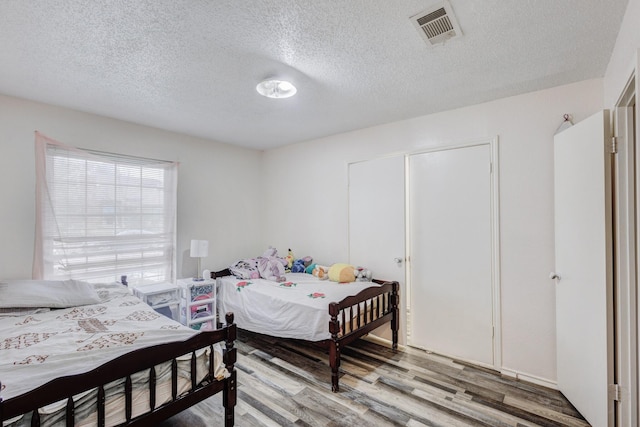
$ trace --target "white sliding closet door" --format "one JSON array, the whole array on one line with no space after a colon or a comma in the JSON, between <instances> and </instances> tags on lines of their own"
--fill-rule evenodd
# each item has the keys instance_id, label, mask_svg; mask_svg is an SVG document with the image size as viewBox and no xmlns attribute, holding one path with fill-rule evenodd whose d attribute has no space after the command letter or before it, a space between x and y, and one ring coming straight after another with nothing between
<instances>
[{"instance_id":1,"label":"white sliding closet door","mask_svg":"<svg viewBox=\"0 0 640 427\"><path fill-rule=\"evenodd\" d=\"M399 339L400 345L405 343L406 328L405 289L405 268L404 264L405 252L405 173L404 156L396 156L349 164L349 262L354 265L359 265L371 269L375 278L398 281L400 285L400 326ZM385 326L376 330L375 334L387 339L391 339L390 328Z\"/></svg>"},{"instance_id":2,"label":"white sliding closet door","mask_svg":"<svg viewBox=\"0 0 640 427\"><path fill-rule=\"evenodd\" d=\"M486 365L494 366L493 339L493 282L492 209L491 144L483 144L411 155L409 159L409 250L411 262L410 275L411 296L410 308L411 324L410 345Z\"/></svg>"}]
</instances>

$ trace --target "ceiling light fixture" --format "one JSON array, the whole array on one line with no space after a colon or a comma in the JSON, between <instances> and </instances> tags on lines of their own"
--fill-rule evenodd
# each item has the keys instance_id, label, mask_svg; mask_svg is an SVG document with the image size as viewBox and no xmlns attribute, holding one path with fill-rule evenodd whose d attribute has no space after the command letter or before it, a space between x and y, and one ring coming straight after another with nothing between
<instances>
[{"instance_id":1,"label":"ceiling light fixture","mask_svg":"<svg viewBox=\"0 0 640 427\"><path fill-rule=\"evenodd\" d=\"M256 86L256 90L262 95L269 98L287 98L292 96L296 94L297 90L295 86L291 83L287 81L281 80L269 79L261 82Z\"/></svg>"}]
</instances>

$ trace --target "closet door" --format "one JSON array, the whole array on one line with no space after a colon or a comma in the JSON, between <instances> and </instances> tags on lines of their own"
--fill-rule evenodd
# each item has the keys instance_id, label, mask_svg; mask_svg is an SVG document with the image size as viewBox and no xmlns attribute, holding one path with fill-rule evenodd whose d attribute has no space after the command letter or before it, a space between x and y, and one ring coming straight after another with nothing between
<instances>
[{"instance_id":1,"label":"closet door","mask_svg":"<svg viewBox=\"0 0 640 427\"><path fill-rule=\"evenodd\" d=\"M405 285L405 188L404 184L405 176L404 156L396 156L349 164L349 262L354 265L369 268L375 278L398 281L400 285L400 321L399 342L404 345L406 332ZM376 330L375 334L391 340L390 328L386 326Z\"/></svg>"},{"instance_id":2,"label":"closet door","mask_svg":"<svg viewBox=\"0 0 640 427\"><path fill-rule=\"evenodd\" d=\"M606 110L594 115L556 135L554 139L554 175L556 291L557 376L559 389L593 426L612 425L614 408L609 393L609 386L613 384L613 283L611 161L605 142L610 140L609 115Z\"/></svg>"},{"instance_id":3,"label":"closet door","mask_svg":"<svg viewBox=\"0 0 640 427\"><path fill-rule=\"evenodd\" d=\"M409 241L411 263L410 273L411 295L410 300L411 332L409 340L410 345L489 366L494 365L493 340L493 304L492 207L491 148L490 143L411 155L409 159Z\"/></svg>"}]
</instances>

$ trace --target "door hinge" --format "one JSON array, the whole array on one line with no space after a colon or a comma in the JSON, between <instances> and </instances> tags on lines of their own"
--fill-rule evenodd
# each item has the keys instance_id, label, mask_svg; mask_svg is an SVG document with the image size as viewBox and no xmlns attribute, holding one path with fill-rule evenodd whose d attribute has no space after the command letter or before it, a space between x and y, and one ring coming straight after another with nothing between
<instances>
[{"instance_id":1,"label":"door hinge","mask_svg":"<svg viewBox=\"0 0 640 427\"><path fill-rule=\"evenodd\" d=\"M619 384L613 384L609 385L609 399L618 402L622 401L621 400L621 393Z\"/></svg>"},{"instance_id":2,"label":"door hinge","mask_svg":"<svg viewBox=\"0 0 640 427\"><path fill-rule=\"evenodd\" d=\"M611 149L610 153L613 154L617 154L617 141L616 137L611 137Z\"/></svg>"}]
</instances>

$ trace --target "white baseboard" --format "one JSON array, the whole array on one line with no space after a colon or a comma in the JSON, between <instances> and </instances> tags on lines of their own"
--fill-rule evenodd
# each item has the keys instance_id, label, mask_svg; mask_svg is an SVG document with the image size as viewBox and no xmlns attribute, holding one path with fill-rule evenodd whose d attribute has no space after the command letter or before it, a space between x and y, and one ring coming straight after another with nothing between
<instances>
[{"instance_id":1,"label":"white baseboard","mask_svg":"<svg viewBox=\"0 0 640 427\"><path fill-rule=\"evenodd\" d=\"M523 373L507 368L503 367L500 371L502 375L519 380L525 381L531 383L553 389L558 390L557 382L544 378L533 375Z\"/></svg>"},{"instance_id":2,"label":"white baseboard","mask_svg":"<svg viewBox=\"0 0 640 427\"><path fill-rule=\"evenodd\" d=\"M392 347L392 341L372 334L368 334L364 336L361 338L387 347ZM398 344L398 350L403 351L405 350L405 346L400 344Z\"/></svg>"},{"instance_id":3,"label":"white baseboard","mask_svg":"<svg viewBox=\"0 0 640 427\"><path fill-rule=\"evenodd\" d=\"M508 377L553 389L558 390L557 382L552 380L524 373L508 368L503 367L500 371L501 374ZM362 338L380 345L391 347L392 343L391 341L372 334L368 334L362 337ZM402 345L398 345L398 350L405 351L406 347ZM495 369L488 365L486 367L493 369Z\"/></svg>"}]
</instances>

